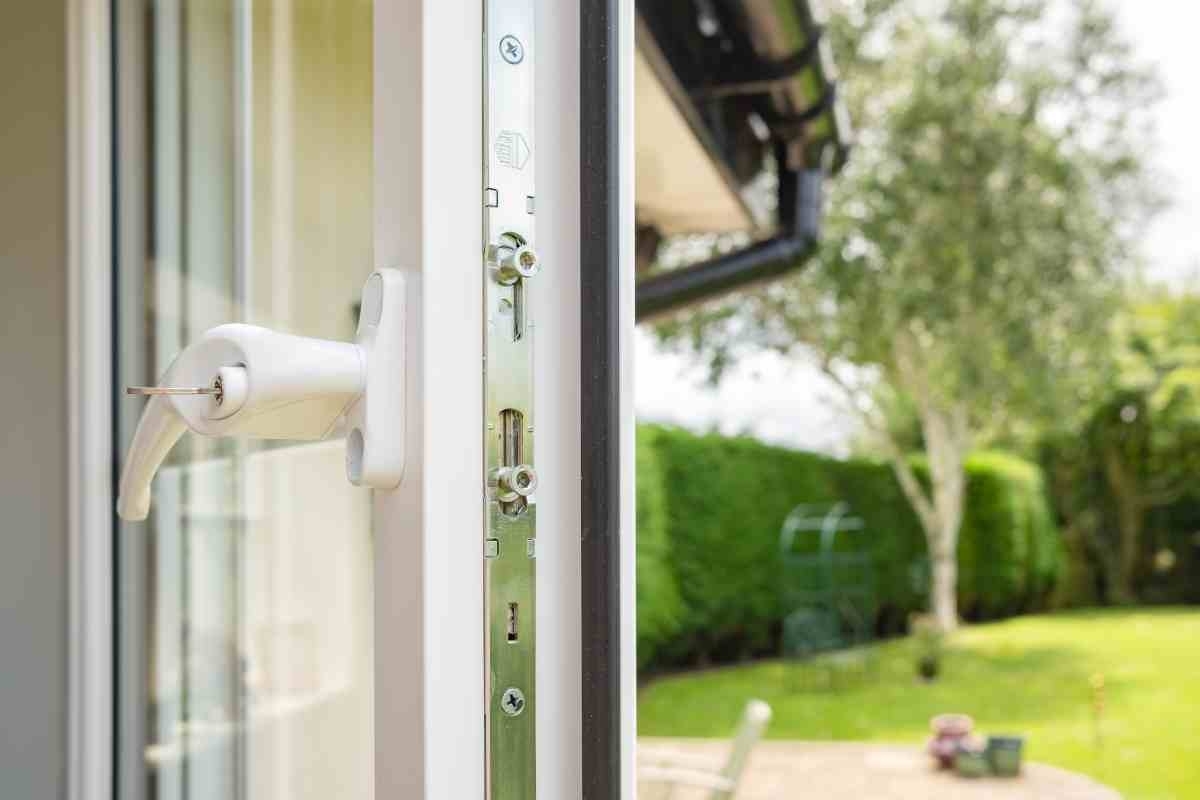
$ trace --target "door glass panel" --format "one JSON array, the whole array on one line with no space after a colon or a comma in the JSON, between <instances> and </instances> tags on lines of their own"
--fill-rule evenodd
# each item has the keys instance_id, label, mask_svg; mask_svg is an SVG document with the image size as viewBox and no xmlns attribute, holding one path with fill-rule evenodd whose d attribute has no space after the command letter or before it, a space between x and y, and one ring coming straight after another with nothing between
<instances>
[{"instance_id":1,"label":"door glass panel","mask_svg":"<svg viewBox=\"0 0 1200 800\"><path fill-rule=\"evenodd\" d=\"M118 381L122 386L156 381L179 350L216 324L243 321L310 336L353 341L359 288L372 268L372 6L367 0L115 0L119 34L117 53L118 255L117 259ZM369 495L345 480L341 439L316 443L215 441L187 434L155 479L150 519L120 528L118 542L118 796L174 800L369 798L372 793L372 586ZM142 402L120 399L117 439L127 445Z\"/></svg>"}]
</instances>

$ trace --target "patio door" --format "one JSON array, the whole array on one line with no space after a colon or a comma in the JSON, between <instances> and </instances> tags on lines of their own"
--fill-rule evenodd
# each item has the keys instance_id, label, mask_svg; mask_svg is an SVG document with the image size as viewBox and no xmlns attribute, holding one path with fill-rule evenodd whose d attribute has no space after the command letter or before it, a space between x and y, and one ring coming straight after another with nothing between
<instances>
[{"instance_id":1,"label":"patio door","mask_svg":"<svg viewBox=\"0 0 1200 800\"><path fill-rule=\"evenodd\" d=\"M291 800L371 796L373 755L372 529L370 496L345 481L341 438L305 444L188 437L179 442L156 478L151 516L143 525L124 525L119 537L118 796L151 800ZM127 180L117 218L125 230L140 228L136 244L126 243L117 271L118 376L123 385L153 383L178 352L212 326L237 320L322 339L353 340L360 286L373 267L373 8L370 0L157 0L119 5L120 150L117 162ZM117 441L127 445L141 402L121 399Z\"/></svg>"},{"instance_id":2,"label":"patio door","mask_svg":"<svg viewBox=\"0 0 1200 800\"><path fill-rule=\"evenodd\" d=\"M627 362L633 317L631 119L617 84L632 85L632 0L78 0L112 5L114 159L113 456L123 461L143 403L117 394L123 386L155 384L172 358L212 326L240 321L302 336L353 342L360 287L374 268L404 273L403 479L398 488L368 492L347 483L341 433L319 443L211 438L185 433L153 480L149 519L115 526L114 792L98 781L81 787L87 800L303 800L307 798L529 798L596 798L631 797L634 718L632 428ZM483 368L488 330L515 331L515 319L527 320L531 406L537 409L535 453L537 542L500 550L531 560L519 606L486 605L487 561L498 553L489 532L489 429ZM516 171L536 162L536 185L498 200L535 234L541 273L507 301L487 263L484 216L499 198L485 179L485 160ZM485 132L485 104L512 100L485 87L485 58L493 69L517 69L536 106L522 128ZM493 647L510 656L536 636L536 657L526 693L495 685ZM536 735L512 737L487 726L503 712ZM520 13L521 31L484 21L490 3L494 21ZM534 431L504 409L517 440ZM520 791L499 772L522 763Z\"/></svg>"}]
</instances>

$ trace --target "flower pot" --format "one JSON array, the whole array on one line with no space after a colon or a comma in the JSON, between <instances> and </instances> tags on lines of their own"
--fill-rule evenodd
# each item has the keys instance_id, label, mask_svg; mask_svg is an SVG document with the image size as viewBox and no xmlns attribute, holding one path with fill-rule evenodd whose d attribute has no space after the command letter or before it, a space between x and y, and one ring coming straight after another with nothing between
<instances>
[{"instance_id":1,"label":"flower pot","mask_svg":"<svg viewBox=\"0 0 1200 800\"><path fill-rule=\"evenodd\" d=\"M941 714L931 720L932 737L928 743L927 750L931 756L935 758L940 768L948 769L954 766L960 746L969 735L973 727L973 721L969 716L961 714Z\"/></svg>"},{"instance_id":2,"label":"flower pot","mask_svg":"<svg viewBox=\"0 0 1200 800\"><path fill-rule=\"evenodd\" d=\"M992 771L995 775L1003 777L1014 777L1020 774L1024 738L1019 736L989 736L987 742L986 755Z\"/></svg>"},{"instance_id":3,"label":"flower pot","mask_svg":"<svg viewBox=\"0 0 1200 800\"><path fill-rule=\"evenodd\" d=\"M990 763L984 751L960 746L955 759L955 769L958 775L969 778L983 777L989 774L991 770Z\"/></svg>"}]
</instances>

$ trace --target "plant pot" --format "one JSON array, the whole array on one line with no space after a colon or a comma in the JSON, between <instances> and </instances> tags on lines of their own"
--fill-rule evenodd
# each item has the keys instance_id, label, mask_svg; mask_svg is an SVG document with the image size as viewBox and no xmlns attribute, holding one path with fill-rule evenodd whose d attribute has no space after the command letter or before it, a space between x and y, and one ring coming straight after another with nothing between
<instances>
[{"instance_id":1,"label":"plant pot","mask_svg":"<svg viewBox=\"0 0 1200 800\"><path fill-rule=\"evenodd\" d=\"M1002 777L1014 777L1019 775L1021 766L1024 738L1019 736L989 736L987 742L986 755L992 771L996 775Z\"/></svg>"},{"instance_id":2,"label":"plant pot","mask_svg":"<svg viewBox=\"0 0 1200 800\"><path fill-rule=\"evenodd\" d=\"M970 734L973 727L973 720L969 716L961 714L944 714L933 717L930 724L933 736L928 743L927 750L942 769L953 768L960 747Z\"/></svg>"},{"instance_id":3,"label":"plant pot","mask_svg":"<svg viewBox=\"0 0 1200 800\"><path fill-rule=\"evenodd\" d=\"M989 774L991 770L990 763L984 751L961 746L955 758L955 769L958 775L968 778L974 778L983 777Z\"/></svg>"}]
</instances>

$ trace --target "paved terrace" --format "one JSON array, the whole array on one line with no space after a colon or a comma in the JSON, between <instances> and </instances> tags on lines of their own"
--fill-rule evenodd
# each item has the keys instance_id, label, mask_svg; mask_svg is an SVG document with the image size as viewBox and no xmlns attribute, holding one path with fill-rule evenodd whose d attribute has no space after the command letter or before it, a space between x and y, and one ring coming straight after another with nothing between
<instances>
[{"instance_id":1,"label":"paved terrace","mask_svg":"<svg viewBox=\"0 0 1200 800\"><path fill-rule=\"evenodd\" d=\"M892 745L868 743L825 743L782 741L764 741L755 747L737 800L801 800L808 797L823 800L1025 800L1121 800L1118 792L1082 775L1046 765L1026 762L1021 776L1013 779L988 778L968 779L934 769L929 758L915 745ZM728 748L728 742L718 740L645 738L640 741L648 747L678 751L695 756L711 756L713 764L720 765ZM679 789L670 800L688 800L709 797L703 792L693 795Z\"/></svg>"}]
</instances>

